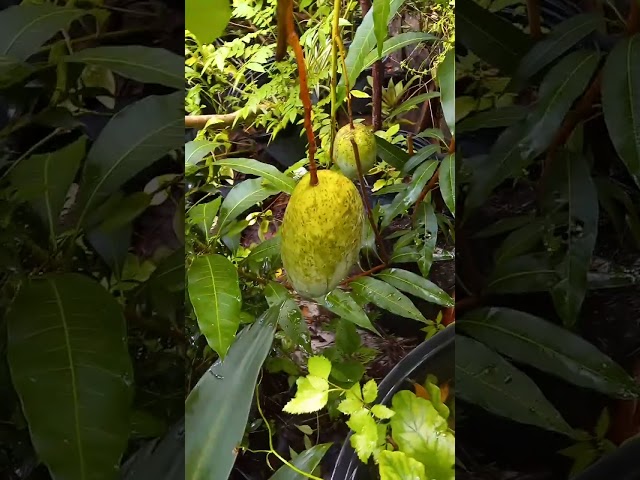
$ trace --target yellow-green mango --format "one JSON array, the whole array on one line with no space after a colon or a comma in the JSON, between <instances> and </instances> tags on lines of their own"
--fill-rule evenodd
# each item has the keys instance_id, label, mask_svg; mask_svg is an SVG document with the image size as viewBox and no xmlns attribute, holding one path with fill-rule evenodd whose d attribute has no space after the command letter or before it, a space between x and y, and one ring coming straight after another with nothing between
<instances>
[{"instance_id":1,"label":"yellow-green mango","mask_svg":"<svg viewBox=\"0 0 640 480\"><path fill-rule=\"evenodd\" d=\"M315 187L310 184L310 173L303 176L293 191L285 212L281 232L281 256L288 279L299 294L311 298L319 297L333 290L348 274L352 266L356 263L362 243L364 208L361 198L354 184L341 173L328 170L319 170L318 175L318 183Z\"/></svg>"},{"instance_id":2,"label":"yellow-green mango","mask_svg":"<svg viewBox=\"0 0 640 480\"><path fill-rule=\"evenodd\" d=\"M362 124L356 123L353 128L348 124L342 127L336 134L334 148L334 163L339 167L343 174L351 179L356 179L358 174L357 165L351 139L354 139L357 145L363 174L364 175L373 167L376 161L376 144L375 135L370 128Z\"/></svg>"}]
</instances>

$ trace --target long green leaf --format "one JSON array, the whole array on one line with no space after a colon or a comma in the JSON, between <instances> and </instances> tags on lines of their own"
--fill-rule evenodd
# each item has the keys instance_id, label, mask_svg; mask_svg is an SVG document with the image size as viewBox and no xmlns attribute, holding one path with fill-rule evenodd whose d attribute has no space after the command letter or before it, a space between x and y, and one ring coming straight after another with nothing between
<instances>
[{"instance_id":1,"label":"long green leaf","mask_svg":"<svg viewBox=\"0 0 640 480\"><path fill-rule=\"evenodd\" d=\"M373 2L372 10L373 9L374 30L376 38L378 58L381 58L383 53L383 44L388 34L388 23L390 8L390 0L377 0Z\"/></svg>"},{"instance_id":2,"label":"long green leaf","mask_svg":"<svg viewBox=\"0 0 640 480\"><path fill-rule=\"evenodd\" d=\"M224 256L215 254L195 257L188 271L188 286L189 296L197 317L199 327L213 350L217 352L220 357L224 358L235 337L240 321L241 295L236 267Z\"/></svg>"},{"instance_id":3,"label":"long green leaf","mask_svg":"<svg viewBox=\"0 0 640 480\"><path fill-rule=\"evenodd\" d=\"M529 47L530 41L525 33L520 30L510 22L486 10L473 0L457 0L455 13L456 19L456 33L462 44L488 63L498 68L505 73L510 73L516 70L518 64Z\"/></svg>"},{"instance_id":4,"label":"long green leaf","mask_svg":"<svg viewBox=\"0 0 640 480\"><path fill-rule=\"evenodd\" d=\"M636 184L640 187L640 63L638 59L640 55L640 33L619 42L608 56L603 73L602 96L604 116L609 134L618 154L625 164Z\"/></svg>"},{"instance_id":5,"label":"long green leaf","mask_svg":"<svg viewBox=\"0 0 640 480\"><path fill-rule=\"evenodd\" d=\"M566 56L549 71L541 85L539 92L539 101L527 120L527 135L522 141L522 153L525 158L534 158L543 152L551 143L569 110L574 102L583 92L587 86L599 62L600 54L594 51L579 50Z\"/></svg>"},{"instance_id":6,"label":"long green leaf","mask_svg":"<svg viewBox=\"0 0 640 480\"><path fill-rule=\"evenodd\" d=\"M441 104L444 117L451 133L455 135L456 112L455 103L456 98L455 85L455 49L453 48L447 52L443 61L438 65L436 78L441 91Z\"/></svg>"},{"instance_id":7,"label":"long green leaf","mask_svg":"<svg viewBox=\"0 0 640 480\"><path fill-rule=\"evenodd\" d=\"M441 163L439 170L439 181L440 191L447 207L454 218L455 216L456 184L455 182L456 174L455 154L450 154Z\"/></svg>"},{"instance_id":8,"label":"long green leaf","mask_svg":"<svg viewBox=\"0 0 640 480\"><path fill-rule=\"evenodd\" d=\"M105 479L114 480L118 478L118 466L129 437L129 413L132 397L132 367L127 347L124 315L119 304L102 286L89 277L68 273L47 275L31 281L22 287L7 316L8 358L12 379L28 423L32 442L39 458L47 465L53 478L75 480Z\"/></svg>"},{"instance_id":9,"label":"long green leaf","mask_svg":"<svg viewBox=\"0 0 640 480\"><path fill-rule=\"evenodd\" d=\"M186 464L186 480L198 480L227 479L233 467L236 455L235 450L242 439L249 415L259 372L271 348L275 332L278 315L279 305L275 305L268 310L254 323L241 332L224 361L219 360L203 375L189 395L185 404L185 416L186 438L185 444Z\"/></svg>"},{"instance_id":10,"label":"long green leaf","mask_svg":"<svg viewBox=\"0 0 640 480\"><path fill-rule=\"evenodd\" d=\"M325 443L316 445L302 452L289 462L300 470L311 474L317 467L329 448L331 447L332 443ZM268 480L305 480L308 478L298 473L285 464L276 471L276 473Z\"/></svg>"},{"instance_id":11,"label":"long green leaf","mask_svg":"<svg viewBox=\"0 0 640 480\"><path fill-rule=\"evenodd\" d=\"M82 207L79 223L83 221L88 213L113 192L117 191L127 180L169 152L184 145L183 92L178 92L170 95L147 97L123 109L114 116L102 131L92 146L88 154L85 167L85 181L79 203Z\"/></svg>"},{"instance_id":12,"label":"long green leaf","mask_svg":"<svg viewBox=\"0 0 640 480\"><path fill-rule=\"evenodd\" d=\"M409 271L395 268L389 268L375 275L376 277L397 288L405 292L435 304L449 307L453 306L453 301L451 297L439 287L429 280Z\"/></svg>"},{"instance_id":13,"label":"long green leaf","mask_svg":"<svg viewBox=\"0 0 640 480\"><path fill-rule=\"evenodd\" d=\"M92 12L88 10L63 7L51 3L33 4L26 3L19 5L11 6L0 12L0 55L8 56L21 61L27 60L30 56L37 52L43 44L61 30L67 28L71 22Z\"/></svg>"},{"instance_id":14,"label":"long green leaf","mask_svg":"<svg viewBox=\"0 0 640 480\"><path fill-rule=\"evenodd\" d=\"M585 13L571 17L555 27L547 37L534 45L531 49L522 59L515 76L519 79L523 80L528 79L556 60L585 37L597 29L602 25L602 16L594 13Z\"/></svg>"},{"instance_id":15,"label":"long green leaf","mask_svg":"<svg viewBox=\"0 0 640 480\"><path fill-rule=\"evenodd\" d=\"M385 213L382 223L383 228L389 225L395 217L405 211L416 202L426 184L433 175L439 164L437 160L431 160L423 163L417 168L412 177L412 181L404 191L397 194L390 207Z\"/></svg>"},{"instance_id":16,"label":"long green leaf","mask_svg":"<svg viewBox=\"0 0 640 480\"><path fill-rule=\"evenodd\" d=\"M579 155L566 152L561 152L554 162L549 173L550 179L542 206L549 214L554 214L560 209L564 214L563 221L560 225L565 231L567 249L564 258L558 267L560 280L551 291L553 300L559 315L568 327L575 324L582 306L588 286L587 278L593 252L595 247L598 230L599 205L597 191L593 182L586 159Z\"/></svg>"},{"instance_id":17,"label":"long green leaf","mask_svg":"<svg viewBox=\"0 0 640 480\"><path fill-rule=\"evenodd\" d=\"M377 155L388 164L399 170L401 170L411 156L407 152L376 135L376 138Z\"/></svg>"},{"instance_id":18,"label":"long green leaf","mask_svg":"<svg viewBox=\"0 0 640 480\"><path fill-rule=\"evenodd\" d=\"M640 389L625 370L587 341L572 332L545 320L527 313L507 308L482 308L469 313L458 320L459 327L464 332L501 353L519 362L528 364L543 371L561 378L573 384L619 398L632 398L638 395Z\"/></svg>"},{"instance_id":19,"label":"long green leaf","mask_svg":"<svg viewBox=\"0 0 640 480\"><path fill-rule=\"evenodd\" d=\"M377 50L372 51L365 59L363 67L363 70L368 68L372 65L379 59L388 55L407 46L422 42L433 41L437 40L437 37L427 33L421 32L405 32L394 36L385 41L382 47L382 53L379 55Z\"/></svg>"},{"instance_id":20,"label":"long green leaf","mask_svg":"<svg viewBox=\"0 0 640 480\"><path fill-rule=\"evenodd\" d=\"M576 438L577 434L567 423L530 378L514 367L498 354L481 343L463 335L456 335L456 396L467 402L477 405L492 413L524 424L528 424Z\"/></svg>"},{"instance_id":21,"label":"long green leaf","mask_svg":"<svg viewBox=\"0 0 640 480\"><path fill-rule=\"evenodd\" d=\"M456 125L458 134L482 129L508 127L524 119L527 114L527 108L520 105L511 105L477 113L467 117Z\"/></svg>"},{"instance_id":22,"label":"long green leaf","mask_svg":"<svg viewBox=\"0 0 640 480\"><path fill-rule=\"evenodd\" d=\"M257 179L249 179L235 185L228 194L224 200L220 210L217 228L220 233L224 233L226 227L241 214L251 207L271 196L280 192L280 190L270 185L264 184L263 180L259 178Z\"/></svg>"},{"instance_id":23,"label":"long green leaf","mask_svg":"<svg viewBox=\"0 0 640 480\"><path fill-rule=\"evenodd\" d=\"M124 77L145 83L159 84L178 89L183 89L185 85L184 75L180 72L180 67L184 61L182 57L165 49L148 47L136 45L128 45L126 46L104 46L84 49L65 57L65 61L73 63L83 63L103 67L115 72Z\"/></svg>"},{"instance_id":24,"label":"long green leaf","mask_svg":"<svg viewBox=\"0 0 640 480\"><path fill-rule=\"evenodd\" d=\"M185 143L185 173L190 174L197 170L199 162L201 162L207 155L212 154L215 149L216 143L205 140L196 140Z\"/></svg>"},{"instance_id":25,"label":"long green leaf","mask_svg":"<svg viewBox=\"0 0 640 480\"><path fill-rule=\"evenodd\" d=\"M551 265L549 257L546 253L532 253L510 258L497 263L490 277L486 288L487 292L505 294L538 292L549 291L558 282L559 278L558 274L555 268Z\"/></svg>"},{"instance_id":26,"label":"long green leaf","mask_svg":"<svg viewBox=\"0 0 640 480\"><path fill-rule=\"evenodd\" d=\"M410 173L410 172L427 159L437 154L441 153L441 149L440 145L436 144L431 144L422 148L412 156L409 159L404 165L402 169L402 173L406 174Z\"/></svg>"},{"instance_id":27,"label":"long green leaf","mask_svg":"<svg viewBox=\"0 0 640 480\"><path fill-rule=\"evenodd\" d=\"M316 300L318 303L343 319L353 323L358 326L379 334L371 322L363 308L347 293L337 288L323 297Z\"/></svg>"},{"instance_id":28,"label":"long green leaf","mask_svg":"<svg viewBox=\"0 0 640 480\"><path fill-rule=\"evenodd\" d=\"M77 140L62 148L48 153L33 155L23 160L12 170L10 181L17 190L17 197L22 200L30 202L40 217L47 225L51 238L55 240L55 234L58 230L59 216L63 209L66 197L85 153L86 145L86 137L82 136Z\"/></svg>"},{"instance_id":29,"label":"long green leaf","mask_svg":"<svg viewBox=\"0 0 640 480\"><path fill-rule=\"evenodd\" d=\"M426 323L426 319L414 305L411 300L394 287L380 280L375 279L371 277L364 277L349 283L356 294L381 308L403 317L412 319Z\"/></svg>"},{"instance_id":30,"label":"long green leaf","mask_svg":"<svg viewBox=\"0 0 640 480\"><path fill-rule=\"evenodd\" d=\"M428 196L417 208L416 219L416 228L418 232L418 237L422 243L419 249L419 255L416 260L418 264L421 274L426 278L429 273L434 260L434 253L437 242L438 232L438 224L437 219L433 205Z\"/></svg>"},{"instance_id":31,"label":"long green leaf","mask_svg":"<svg viewBox=\"0 0 640 480\"><path fill-rule=\"evenodd\" d=\"M213 165L225 166L229 167L239 172L259 176L268 181L274 187L290 195L295 187L296 183L292 178L279 171L275 166L247 158L228 158L230 159L217 160Z\"/></svg>"}]
</instances>

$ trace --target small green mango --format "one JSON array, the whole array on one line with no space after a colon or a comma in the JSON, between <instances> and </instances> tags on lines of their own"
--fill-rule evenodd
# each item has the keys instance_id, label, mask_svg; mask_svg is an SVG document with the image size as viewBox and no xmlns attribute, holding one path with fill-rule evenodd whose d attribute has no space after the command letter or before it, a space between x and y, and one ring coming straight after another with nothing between
<instances>
[{"instance_id":1,"label":"small green mango","mask_svg":"<svg viewBox=\"0 0 640 480\"><path fill-rule=\"evenodd\" d=\"M362 243L364 208L361 198L354 184L340 173L328 170L319 170L318 175L318 183L315 187L310 184L310 173L303 176L293 191L285 212L281 232L281 257L289 280L299 294L309 298L319 297L333 290L348 274L352 266L356 263Z\"/></svg>"},{"instance_id":2,"label":"small green mango","mask_svg":"<svg viewBox=\"0 0 640 480\"><path fill-rule=\"evenodd\" d=\"M351 140L353 138L357 144L363 175L367 173L374 165L376 161L376 143L375 136L371 129L365 125L361 124L354 124L353 130L348 123L338 131L335 138L334 151L334 162L340 169L344 175L351 179L357 178L358 173L356 161Z\"/></svg>"}]
</instances>

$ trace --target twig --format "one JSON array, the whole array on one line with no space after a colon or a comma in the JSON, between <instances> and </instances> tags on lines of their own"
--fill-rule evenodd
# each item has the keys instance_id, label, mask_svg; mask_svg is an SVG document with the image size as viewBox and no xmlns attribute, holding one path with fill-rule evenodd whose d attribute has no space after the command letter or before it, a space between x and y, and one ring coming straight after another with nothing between
<instances>
[{"instance_id":1,"label":"twig","mask_svg":"<svg viewBox=\"0 0 640 480\"><path fill-rule=\"evenodd\" d=\"M365 189L364 177L361 165L359 151L357 144L353 138L350 139L352 146L356 162L361 193L362 197L367 213L370 224L372 228L384 263L388 264L388 256L376 222L374 218L371 206L367 195Z\"/></svg>"},{"instance_id":2,"label":"twig","mask_svg":"<svg viewBox=\"0 0 640 480\"><path fill-rule=\"evenodd\" d=\"M202 129L209 123L210 128L225 128L232 125L240 115L240 111L226 114L193 115L185 116L185 128L191 128Z\"/></svg>"},{"instance_id":3,"label":"twig","mask_svg":"<svg viewBox=\"0 0 640 480\"><path fill-rule=\"evenodd\" d=\"M355 280L362 277L371 275L372 274L384 269L389 265L385 262L385 263L379 265L369 270L362 272L351 277L341 282L341 285L346 285Z\"/></svg>"},{"instance_id":4,"label":"twig","mask_svg":"<svg viewBox=\"0 0 640 480\"><path fill-rule=\"evenodd\" d=\"M531 36L534 40L538 40L542 37L541 26L541 20L540 7L539 0L526 0L529 27Z\"/></svg>"},{"instance_id":5,"label":"twig","mask_svg":"<svg viewBox=\"0 0 640 480\"><path fill-rule=\"evenodd\" d=\"M632 36L640 31L640 0L630 0L630 9L627 21L627 31L629 36Z\"/></svg>"},{"instance_id":6,"label":"twig","mask_svg":"<svg viewBox=\"0 0 640 480\"><path fill-rule=\"evenodd\" d=\"M410 156L413 156L414 152L413 138L413 134L410 133L407 137L407 141L408 153Z\"/></svg>"}]
</instances>

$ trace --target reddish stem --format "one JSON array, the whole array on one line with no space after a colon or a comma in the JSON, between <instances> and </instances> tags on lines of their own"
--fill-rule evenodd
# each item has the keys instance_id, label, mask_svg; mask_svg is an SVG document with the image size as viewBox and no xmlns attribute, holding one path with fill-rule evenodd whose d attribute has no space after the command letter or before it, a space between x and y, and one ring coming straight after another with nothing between
<instances>
[{"instance_id":1,"label":"reddish stem","mask_svg":"<svg viewBox=\"0 0 640 480\"><path fill-rule=\"evenodd\" d=\"M388 266L385 261L385 263L377 266L369 270L362 272L351 277L341 282L341 285L346 285L355 280L362 277L371 275L372 274L384 269Z\"/></svg>"},{"instance_id":2,"label":"reddish stem","mask_svg":"<svg viewBox=\"0 0 640 480\"><path fill-rule=\"evenodd\" d=\"M530 33L531 37L535 40L540 39L542 35L541 28L541 20L539 0L526 0L528 19Z\"/></svg>"}]
</instances>

